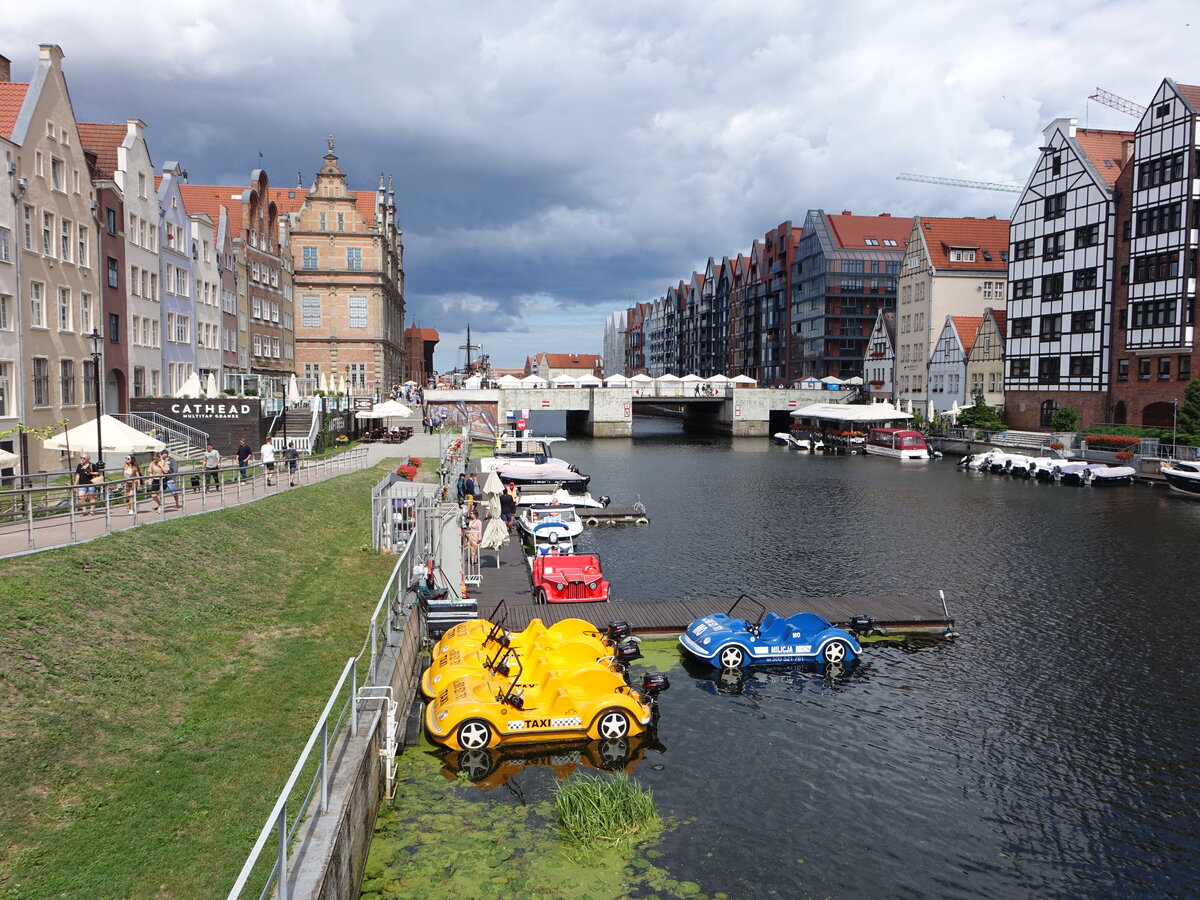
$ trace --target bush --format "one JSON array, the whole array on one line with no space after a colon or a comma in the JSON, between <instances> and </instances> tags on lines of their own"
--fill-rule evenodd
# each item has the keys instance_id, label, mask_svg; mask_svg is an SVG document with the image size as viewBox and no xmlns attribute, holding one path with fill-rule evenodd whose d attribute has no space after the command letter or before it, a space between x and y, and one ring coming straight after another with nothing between
<instances>
[{"instance_id":1,"label":"bush","mask_svg":"<svg viewBox=\"0 0 1200 900\"><path fill-rule=\"evenodd\" d=\"M1141 441L1140 437L1106 434L1108 435L1086 435L1084 439L1088 445L1089 449L1100 450L1119 450L1137 445Z\"/></svg>"},{"instance_id":2,"label":"bush","mask_svg":"<svg viewBox=\"0 0 1200 900\"><path fill-rule=\"evenodd\" d=\"M568 842L587 849L602 845L614 846L641 832L658 821L652 794L623 772L608 776L574 775L558 784L555 791L555 808L558 818L560 832Z\"/></svg>"},{"instance_id":3,"label":"bush","mask_svg":"<svg viewBox=\"0 0 1200 900\"><path fill-rule=\"evenodd\" d=\"M1077 410L1073 407L1061 407L1053 413L1051 424L1051 428L1056 432L1064 433L1067 432L1075 432L1079 426L1080 418Z\"/></svg>"}]
</instances>

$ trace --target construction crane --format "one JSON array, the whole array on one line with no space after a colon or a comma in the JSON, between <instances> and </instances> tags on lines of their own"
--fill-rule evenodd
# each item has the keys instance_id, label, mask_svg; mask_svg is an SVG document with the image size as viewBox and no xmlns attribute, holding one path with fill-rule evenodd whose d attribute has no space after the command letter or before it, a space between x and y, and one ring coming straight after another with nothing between
<instances>
[{"instance_id":1,"label":"construction crane","mask_svg":"<svg viewBox=\"0 0 1200 900\"><path fill-rule=\"evenodd\" d=\"M902 173L897 176L897 180L903 180L946 185L965 188L1003 192L1018 193L1022 192L1022 187L1014 185L1000 183L982 182L941 177L920 175L909 173Z\"/></svg>"},{"instance_id":2,"label":"construction crane","mask_svg":"<svg viewBox=\"0 0 1200 900\"><path fill-rule=\"evenodd\" d=\"M1097 87L1095 93L1088 98L1132 117L1140 119L1146 111L1146 107L1135 103Z\"/></svg>"}]
</instances>

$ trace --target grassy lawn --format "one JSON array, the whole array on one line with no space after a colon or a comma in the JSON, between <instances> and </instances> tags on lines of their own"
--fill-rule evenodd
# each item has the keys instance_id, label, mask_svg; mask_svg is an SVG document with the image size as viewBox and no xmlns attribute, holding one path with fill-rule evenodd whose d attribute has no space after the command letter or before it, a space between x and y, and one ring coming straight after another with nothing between
<instances>
[{"instance_id":1,"label":"grassy lawn","mask_svg":"<svg viewBox=\"0 0 1200 900\"><path fill-rule=\"evenodd\" d=\"M393 559L370 552L369 491L387 468L380 466L225 511L130 530L72 548L0 563L0 793L0 893L33 897L212 897L226 894L347 658L356 654Z\"/></svg>"}]
</instances>

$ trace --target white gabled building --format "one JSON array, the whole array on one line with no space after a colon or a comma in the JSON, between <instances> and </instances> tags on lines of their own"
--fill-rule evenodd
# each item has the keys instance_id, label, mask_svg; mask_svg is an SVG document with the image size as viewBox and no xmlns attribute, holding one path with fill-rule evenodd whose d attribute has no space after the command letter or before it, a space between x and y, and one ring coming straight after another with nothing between
<instances>
[{"instance_id":1,"label":"white gabled building","mask_svg":"<svg viewBox=\"0 0 1200 900\"><path fill-rule=\"evenodd\" d=\"M976 392L982 392L986 403L990 406L1002 409L1005 401L1004 389L1005 339L1006 316L1003 309L987 308L973 345L968 355L966 366L966 393L968 404L973 404Z\"/></svg>"},{"instance_id":2,"label":"white gabled building","mask_svg":"<svg viewBox=\"0 0 1200 900\"><path fill-rule=\"evenodd\" d=\"M1078 410L1083 424L1107 421L1114 249L1117 218L1115 184L1130 153L1131 132L1077 129L1075 119L1057 119L1044 130L1044 144L1012 217L1008 266L1006 420L1011 427L1027 430L1049 427L1054 411L1067 405Z\"/></svg>"},{"instance_id":3,"label":"white gabled building","mask_svg":"<svg viewBox=\"0 0 1200 900\"><path fill-rule=\"evenodd\" d=\"M883 309L878 312L867 345L867 355L864 365L864 381L873 398L894 400L895 380L895 330L896 314L894 310Z\"/></svg>"},{"instance_id":4,"label":"white gabled building","mask_svg":"<svg viewBox=\"0 0 1200 900\"><path fill-rule=\"evenodd\" d=\"M948 316L947 315L928 363L931 413L944 413L957 405L960 409L967 404L967 360L974 346L977 334L984 320L982 316Z\"/></svg>"}]
</instances>

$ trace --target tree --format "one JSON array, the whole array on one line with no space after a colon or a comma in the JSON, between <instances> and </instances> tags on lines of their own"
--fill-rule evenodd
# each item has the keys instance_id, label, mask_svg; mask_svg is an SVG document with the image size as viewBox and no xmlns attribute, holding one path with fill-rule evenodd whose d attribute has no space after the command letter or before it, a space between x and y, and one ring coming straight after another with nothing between
<instances>
[{"instance_id":1,"label":"tree","mask_svg":"<svg viewBox=\"0 0 1200 900\"><path fill-rule=\"evenodd\" d=\"M1183 402L1178 408L1177 425L1179 432L1194 436L1200 435L1200 380L1192 378L1186 386Z\"/></svg>"},{"instance_id":2,"label":"tree","mask_svg":"<svg viewBox=\"0 0 1200 900\"><path fill-rule=\"evenodd\" d=\"M962 411L957 418L958 425L990 431L1000 431L1005 430L1006 426L998 409L989 406L984 399L984 395L982 389L976 389L974 396L974 405Z\"/></svg>"},{"instance_id":3,"label":"tree","mask_svg":"<svg viewBox=\"0 0 1200 900\"><path fill-rule=\"evenodd\" d=\"M1077 410L1073 407L1068 406L1057 409L1053 414L1051 421L1051 429L1056 432L1073 433L1078 430L1080 418Z\"/></svg>"}]
</instances>

